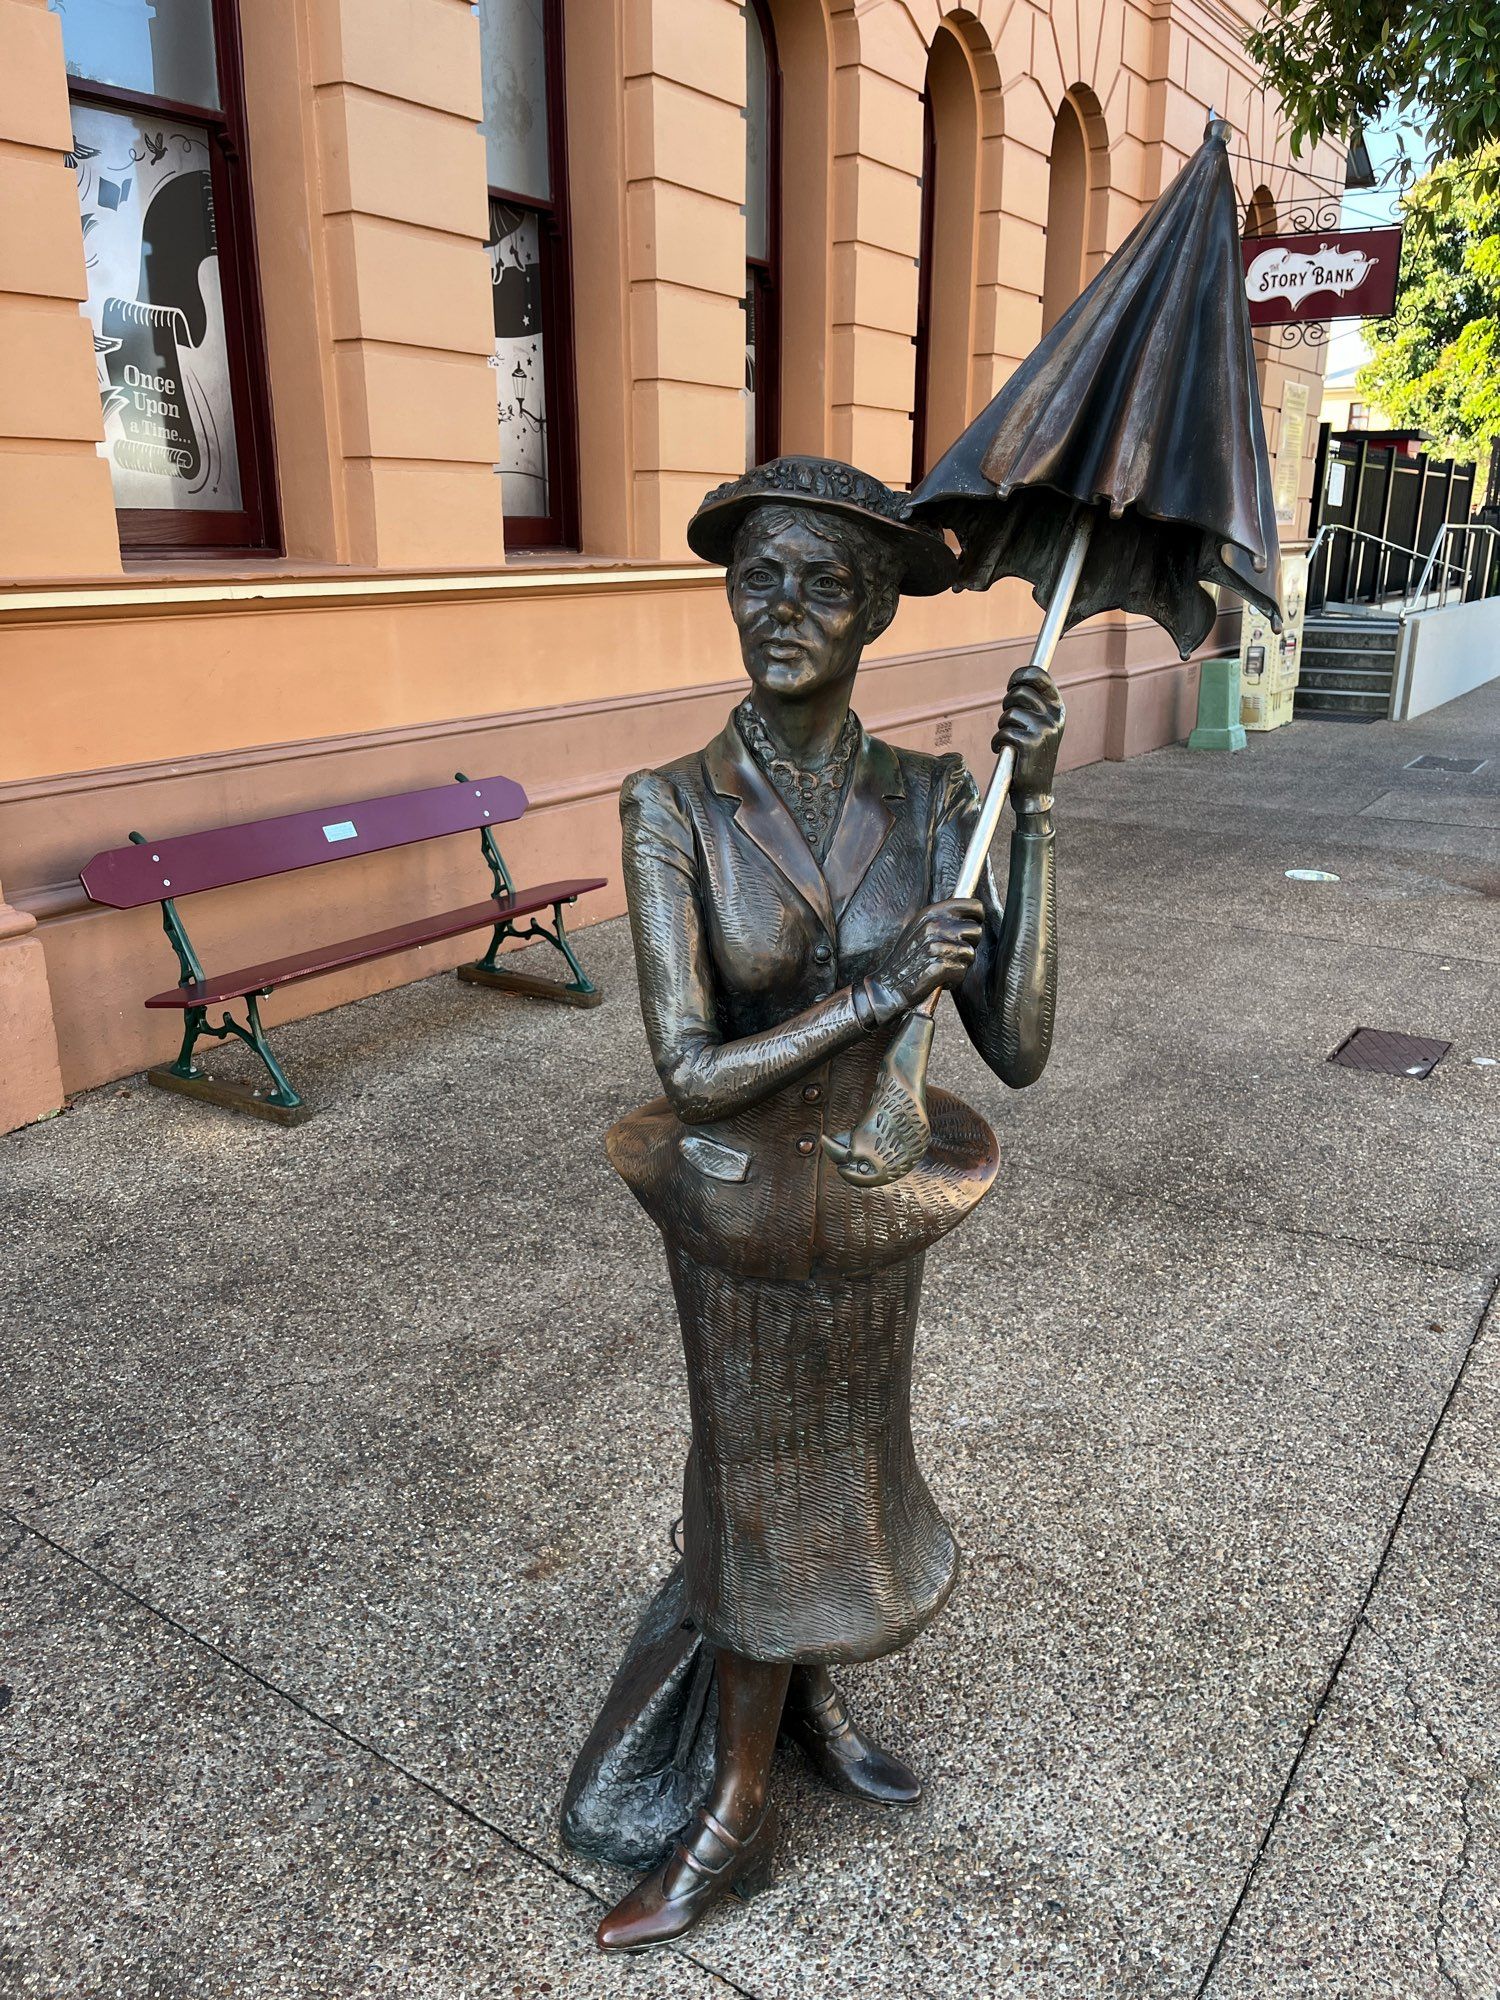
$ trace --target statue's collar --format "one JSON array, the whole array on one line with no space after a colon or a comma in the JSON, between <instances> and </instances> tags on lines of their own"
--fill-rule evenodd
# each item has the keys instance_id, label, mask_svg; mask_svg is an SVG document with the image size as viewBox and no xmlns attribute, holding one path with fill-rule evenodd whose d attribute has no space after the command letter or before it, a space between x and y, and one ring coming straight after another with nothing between
<instances>
[{"instance_id":1,"label":"statue's collar","mask_svg":"<svg viewBox=\"0 0 1500 2000\"><path fill-rule=\"evenodd\" d=\"M826 860L821 868L799 827L755 759L732 718L704 752L704 765L711 787L721 796L735 801L735 823L793 887L832 935L838 916L854 894L895 823L887 800L904 798L906 788L898 757L890 747L862 730L855 768Z\"/></svg>"}]
</instances>

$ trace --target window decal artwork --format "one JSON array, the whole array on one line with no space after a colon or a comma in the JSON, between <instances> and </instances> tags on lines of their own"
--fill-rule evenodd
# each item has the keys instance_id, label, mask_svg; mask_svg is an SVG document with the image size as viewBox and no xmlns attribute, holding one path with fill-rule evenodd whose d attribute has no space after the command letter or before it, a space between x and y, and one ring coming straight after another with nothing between
<instances>
[{"instance_id":1,"label":"window decal artwork","mask_svg":"<svg viewBox=\"0 0 1500 2000\"><path fill-rule=\"evenodd\" d=\"M72 160L77 175L88 282L87 312L93 328L105 436L99 452L110 462L117 508L239 510L242 502L214 215L208 134L202 126L75 103Z\"/></svg>"},{"instance_id":2,"label":"window decal artwork","mask_svg":"<svg viewBox=\"0 0 1500 2000\"><path fill-rule=\"evenodd\" d=\"M495 369L501 457L502 503L507 516L538 517L550 513L547 453L547 404L543 341L541 246L537 212L492 198L490 255L495 343L490 365Z\"/></svg>"}]
</instances>

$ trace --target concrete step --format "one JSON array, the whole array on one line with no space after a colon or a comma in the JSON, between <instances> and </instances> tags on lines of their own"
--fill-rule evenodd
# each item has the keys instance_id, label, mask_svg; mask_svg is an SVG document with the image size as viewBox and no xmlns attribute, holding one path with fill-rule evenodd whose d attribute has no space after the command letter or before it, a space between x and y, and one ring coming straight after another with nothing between
<instances>
[{"instance_id":1,"label":"concrete step","mask_svg":"<svg viewBox=\"0 0 1500 2000\"><path fill-rule=\"evenodd\" d=\"M1388 694L1393 680L1392 664L1388 662L1370 661L1354 656L1336 656L1312 661L1304 659L1299 678L1299 685L1318 686L1332 689Z\"/></svg>"},{"instance_id":2,"label":"concrete step","mask_svg":"<svg viewBox=\"0 0 1500 2000\"><path fill-rule=\"evenodd\" d=\"M1394 623L1399 621L1399 609L1390 605L1329 603L1307 612L1307 622L1354 624Z\"/></svg>"},{"instance_id":3,"label":"concrete step","mask_svg":"<svg viewBox=\"0 0 1500 2000\"><path fill-rule=\"evenodd\" d=\"M1304 651L1342 652L1349 651L1394 656L1398 640L1398 626L1363 623L1330 623L1308 621L1304 627L1303 644Z\"/></svg>"},{"instance_id":4,"label":"concrete step","mask_svg":"<svg viewBox=\"0 0 1500 2000\"><path fill-rule=\"evenodd\" d=\"M1373 719L1387 718L1390 708L1390 689L1377 691L1323 687L1300 681L1295 691L1293 709L1295 715L1315 715L1319 714L1357 716Z\"/></svg>"},{"instance_id":5,"label":"concrete step","mask_svg":"<svg viewBox=\"0 0 1500 2000\"><path fill-rule=\"evenodd\" d=\"M1355 674L1367 677L1376 676L1388 684L1394 676L1395 664L1394 655L1363 652L1328 652L1320 649L1304 649L1298 676L1302 680L1323 675Z\"/></svg>"},{"instance_id":6,"label":"concrete step","mask_svg":"<svg viewBox=\"0 0 1500 2000\"><path fill-rule=\"evenodd\" d=\"M1404 605L1404 598L1400 593L1390 592L1379 602L1342 603L1337 601L1329 601L1310 614L1311 620L1348 623L1393 623L1398 620Z\"/></svg>"}]
</instances>

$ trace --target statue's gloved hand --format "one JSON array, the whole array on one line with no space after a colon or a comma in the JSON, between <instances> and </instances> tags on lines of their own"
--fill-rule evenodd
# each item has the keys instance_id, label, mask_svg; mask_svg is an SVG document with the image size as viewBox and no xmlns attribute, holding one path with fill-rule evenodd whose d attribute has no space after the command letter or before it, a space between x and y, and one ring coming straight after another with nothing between
<instances>
[{"instance_id":1,"label":"statue's gloved hand","mask_svg":"<svg viewBox=\"0 0 1500 2000\"><path fill-rule=\"evenodd\" d=\"M883 1024L912 1008L940 987L959 987L972 964L983 932L983 907L977 899L953 899L929 905L918 914L875 964L866 979L866 989L878 1020Z\"/></svg>"},{"instance_id":2,"label":"statue's gloved hand","mask_svg":"<svg viewBox=\"0 0 1500 2000\"><path fill-rule=\"evenodd\" d=\"M1015 753L1015 769L1010 784L1014 800L1047 796L1051 792L1065 720L1064 704L1055 683L1044 670L1032 665L1012 678L991 748L997 755L1008 746Z\"/></svg>"}]
</instances>

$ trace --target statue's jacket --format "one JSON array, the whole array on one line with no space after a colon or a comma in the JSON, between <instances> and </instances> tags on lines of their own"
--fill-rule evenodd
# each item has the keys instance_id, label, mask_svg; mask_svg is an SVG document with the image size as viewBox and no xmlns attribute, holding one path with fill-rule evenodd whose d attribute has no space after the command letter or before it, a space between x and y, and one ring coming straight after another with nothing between
<instances>
[{"instance_id":1,"label":"statue's jacket","mask_svg":"<svg viewBox=\"0 0 1500 2000\"><path fill-rule=\"evenodd\" d=\"M839 823L822 866L731 720L706 750L630 779L622 791L625 872L647 1027L659 1071L674 1090L622 1118L606 1138L612 1163L672 1246L724 1271L787 1281L872 1269L914 1257L963 1219L989 1188L999 1165L994 1136L980 1115L943 1091L929 1090L932 1144L914 1171L887 1187L867 1190L843 1181L819 1140L848 1131L863 1114L895 1022L827 1052L832 1016L913 916L950 891L979 802L963 760L899 749L863 734ZM987 903L986 944L958 1000L970 1035L987 1055L998 1031L985 997L999 901L987 869L981 892ZM715 1049L758 1037L761 1053L727 1081L713 1076Z\"/></svg>"}]
</instances>

